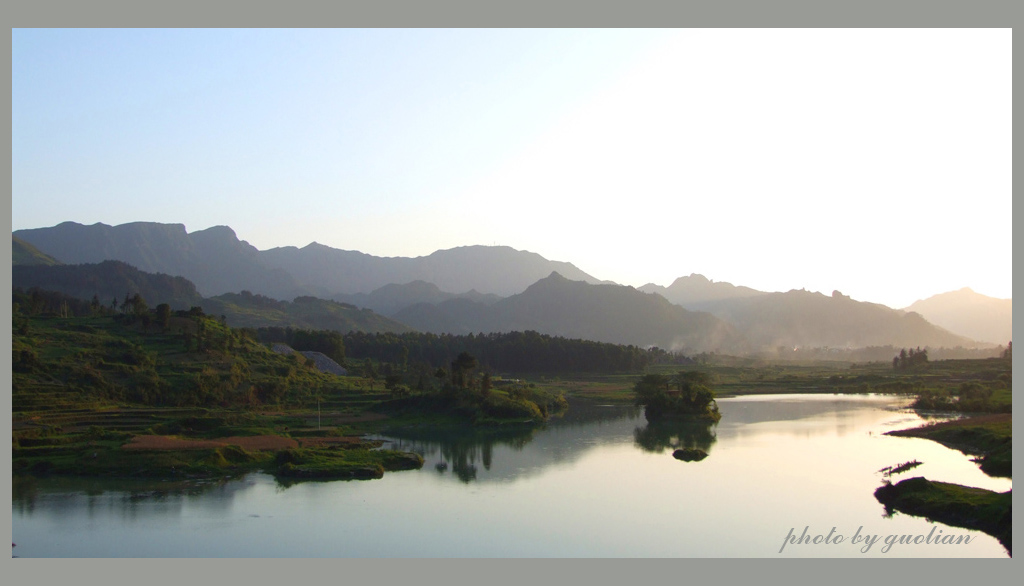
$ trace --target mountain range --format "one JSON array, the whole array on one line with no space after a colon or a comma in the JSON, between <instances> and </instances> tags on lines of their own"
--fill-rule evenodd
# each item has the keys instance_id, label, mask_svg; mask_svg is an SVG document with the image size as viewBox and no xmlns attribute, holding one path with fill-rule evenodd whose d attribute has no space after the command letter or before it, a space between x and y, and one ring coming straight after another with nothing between
<instances>
[{"instance_id":1,"label":"mountain range","mask_svg":"<svg viewBox=\"0 0 1024 586\"><path fill-rule=\"evenodd\" d=\"M649 293L656 293L664 297L673 303L692 310L712 310L724 301L760 296L766 293L748 287L736 286L726 282L715 282L698 273L676 279L670 286L665 287L650 283L638 288L642 291Z\"/></svg>"},{"instance_id":2,"label":"mountain range","mask_svg":"<svg viewBox=\"0 0 1024 586\"><path fill-rule=\"evenodd\" d=\"M341 250L314 243L301 248L285 247L261 251L238 237L230 227L220 226L187 233L184 225L138 222L112 226L99 223L88 226L72 222L65 222L52 227L15 231L12 236L65 264L97 263L106 260L120 260L147 272L180 275L192 281L203 296L211 296L245 290L283 300L305 295L329 298L371 292L390 284L407 284L418 280L432 283L442 290L456 293L474 290L487 294L505 296L520 292L531 284L556 270L570 279L595 283L599 281L568 263L550 261L537 254L504 247L468 246L439 251L427 256L414 258L378 257L354 251Z\"/></svg>"},{"instance_id":3,"label":"mountain range","mask_svg":"<svg viewBox=\"0 0 1024 586\"><path fill-rule=\"evenodd\" d=\"M593 284L572 280L555 272L520 293L488 305L461 299L435 304L422 303L402 310L393 316L396 320L425 332L442 333L533 331L545 334L604 342L658 347L689 353L708 351L726 351L741 352L748 350L743 337L735 328L708 313L690 311L671 303L661 296L641 292L631 287L608 284Z\"/></svg>"},{"instance_id":4,"label":"mountain range","mask_svg":"<svg viewBox=\"0 0 1024 586\"><path fill-rule=\"evenodd\" d=\"M117 259L149 273L179 276L195 283L196 294L231 317L253 312L246 304L304 298L308 304L279 310L283 320L302 315L303 327L316 327L318 312L324 312L322 327L391 331L417 330L439 333L526 331L614 343L653 346L686 352L714 351L736 353L776 351L791 347L826 347L845 348L873 346L977 347L976 339L995 344L1003 330L965 337L965 323L946 320L948 330L940 326L941 315L956 315L955 305L978 301L966 292L946 303L921 301L905 311L851 299L836 291L830 296L806 291L764 292L691 274L665 287L649 284L637 289L598 280L568 263L548 260L536 254L504 247L470 246L444 250L418 258L385 258L316 244L259 251L224 226L188 233L183 225L140 222L116 226L64 223L54 227L14 231L14 265L34 265L33 279L46 280L44 264L78 265ZM974 314L1009 330L1010 311L980 308ZM328 318L326 314L356 310L357 305L377 315L371 320ZM309 305L313 297L339 302L329 306ZM250 315L245 325L256 325Z\"/></svg>"}]
</instances>

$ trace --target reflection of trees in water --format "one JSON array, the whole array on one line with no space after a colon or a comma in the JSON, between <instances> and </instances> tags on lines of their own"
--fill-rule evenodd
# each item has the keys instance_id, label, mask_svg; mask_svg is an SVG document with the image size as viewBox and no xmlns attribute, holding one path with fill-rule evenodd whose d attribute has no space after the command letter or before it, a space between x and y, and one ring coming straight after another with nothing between
<instances>
[{"instance_id":1,"label":"reflection of trees in water","mask_svg":"<svg viewBox=\"0 0 1024 586\"><path fill-rule=\"evenodd\" d=\"M200 481L181 481L63 477L39 478L27 475L15 475L12 480L12 504L16 513L31 514L39 507L51 515L64 516L75 515L84 510L91 514L95 509L117 509L125 518L134 518L140 514L148 516L155 514L179 515L187 499L216 493L219 498L197 500L205 510L229 510L234 493L248 488L249 484L229 478L223 478Z\"/></svg>"},{"instance_id":2,"label":"reflection of trees in water","mask_svg":"<svg viewBox=\"0 0 1024 586\"><path fill-rule=\"evenodd\" d=\"M639 418L643 413L642 407L637 407L632 405L608 404L588 399L568 398L569 408L563 415L552 419L548 424L553 427L574 426L586 426L594 423L618 421L624 418Z\"/></svg>"},{"instance_id":3,"label":"reflection of trees in water","mask_svg":"<svg viewBox=\"0 0 1024 586\"><path fill-rule=\"evenodd\" d=\"M715 423L705 421L696 420L692 421L663 421L655 423L649 423L646 427L634 429L634 435L635 445L644 451L658 453L666 449L695 448L710 451L711 445L717 440L716 436Z\"/></svg>"},{"instance_id":4,"label":"reflection of trees in water","mask_svg":"<svg viewBox=\"0 0 1024 586\"><path fill-rule=\"evenodd\" d=\"M424 430L407 430L391 432L390 437L394 438L391 449L416 452L425 456L435 453L441 460L434 466L438 473L443 474L450 468L453 474L463 482L467 483L477 478L478 462L488 471L492 467L494 449L496 445L507 446L519 452L534 438L534 427L516 427L510 428L480 430L469 428Z\"/></svg>"}]
</instances>

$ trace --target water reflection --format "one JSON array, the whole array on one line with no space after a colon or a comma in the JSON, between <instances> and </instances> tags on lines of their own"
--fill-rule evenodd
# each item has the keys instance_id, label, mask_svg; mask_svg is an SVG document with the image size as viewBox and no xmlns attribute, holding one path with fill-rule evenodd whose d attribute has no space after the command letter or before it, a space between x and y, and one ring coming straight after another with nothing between
<instances>
[{"instance_id":1,"label":"water reflection","mask_svg":"<svg viewBox=\"0 0 1024 586\"><path fill-rule=\"evenodd\" d=\"M482 481L508 482L527 478L551 466L564 465L578 459L596 446L619 442L643 411L630 405L610 405L579 399L570 399L570 409L563 415L551 420L543 427L520 426L486 429L469 427L451 428L422 428L393 430L375 438L385 441L387 448L418 453L425 458L424 468L442 477L449 476L465 484Z\"/></svg>"},{"instance_id":2,"label":"water reflection","mask_svg":"<svg viewBox=\"0 0 1024 586\"><path fill-rule=\"evenodd\" d=\"M13 479L13 532L21 557L322 557L574 557L777 556L781 539L791 527L838 528L848 534L860 527L877 534L929 533L929 522L906 516L882 519L882 508L870 494L878 485L880 467L917 458L924 477L1005 492L1013 486L1008 479L987 479L964 455L923 439L882 436L889 428L919 425L921 418L900 408L905 401L888 397L778 397L722 399L723 419L717 425L647 424L640 411L630 407L577 403L566 417L537 429L413 431L387 436L388 447L420 452L426 460L422 470L387 473L381 480L304 482L285 489L267 474L253 474L239 480L205 483L176 483L75 479ZM1006 555L997 541L953 552L908 547L893 555L923 557L943 555ZM700 465L680 465L664 451L684 447L714 452ZM786 555L862 556L858 549L805 548Z\"/></svg>"},{"instance_id":3,"label":"water reflection","mask_svg":"<svg viewBox=\"0 0 1024 586\"><path fill-rule=\"evenodd\" d=\"M12 478L12 510L18 514L30 515L38 509L45 511L47 515L62 518L85 515L90 518L115 514L124 519L147 518L153 516L179 516L187 504L201 507L206 514L226 513L230 509L232 496L247 489L254 483L230 478L178 481L61 477L41 478L17 475Z\"/></svg>"},{"instance_id":4,"label":"water reflection","mask_svg":"<svg viewBox=\"0 0 1024 586\"><path fill-rule=\"evenodd\" d=\"M531 427L517 427L495 429L453 428L398 430L378 438L387 442L386 448L417 453L426 459L434 459L433 468L439 474L445 474L450 470L453 475L465 484L477 479L479 463L486 470L491 470L494 456L495 447L506 448L514 452L519 452L534 439L536 429ZM430 468L429 464L425 463L425 468Z\"/></svg>"},{"instance_id":5,"label":"water reflection","mask_svg":"<svg viewBox=\"0 0 1024 586\"><path fill-rule=\"evenodd\" d=\"M712 445L717 440L715 427L715 423L703 421L694 421L686 422L677 421L673 422L661 422L651 423L642 428L638 427L634 430L634 437L635 445L646 452L659 453L666 449L678 449L682 448L699 449L709 453Z\"/></svg>"}]
</instances>

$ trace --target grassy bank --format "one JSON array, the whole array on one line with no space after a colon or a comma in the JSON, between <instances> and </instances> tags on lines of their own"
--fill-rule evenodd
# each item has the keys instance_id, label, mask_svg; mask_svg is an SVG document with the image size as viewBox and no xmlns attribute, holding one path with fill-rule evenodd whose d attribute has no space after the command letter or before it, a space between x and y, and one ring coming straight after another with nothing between
<instances>
[{"instance_id":1,"label":"grassy bank","mask_svg":"<svg viewBox=\"0 0 1024 586\"><path fill-rule=\"evenodd\" d=\"M808 364L748 359L685 366L673 365L659 365L648 367L644 374L674 375L681 370L698 370L707 374L718 397L759 394L864 394L868 393L901 394L909 396L956 397L966 383L991 391L984 412L1010 411L1011 363L1006 359L992 358L969 360L944 360L929 362L912 369L895 370L890 362L860 363L828 362ZM624 403L633 401L633 386L642 375L567 375L540 377L536 382L537 387L595 400Z\"/></svg>"},{"instance_id":2,"label":"grassy bank","mask_svg":"<svg viewBox=\"0 0 1024 586\"><path fill-rule=\"evenodd\" d=\"M126 478L177 478L222 477L260 470L282 478L321 478L326 479L379 478L387 471L414 469L422 466L424 460L416 454L379 449L381 443L343 435L335 428L328 434L317 434L312 430L296 430L295 436L285 431L274 435L236 435L222 437L210 432L179 433L174 435L134 434L95 428L83 434L54 434L43 437L22 437L14 449L11 469L15 474L44 475L65 475ZM179 421L159 425L164 427L181 429L183 424ZM216 430L245 431L217 425ZM189 418L188 422L194 425L203 418Z\"/></svg>"},{"instance_id":3,"label":"grassy bank","mask_svg":"<svg viewBox=\"0 0 1024 586\"><path fill-rule=\"evenodd\" d=\"M949 421L906 430L890 431L887 435L906 437L915 437L929 439L972 456L977 456L981 469L991 476L1012 477L1012 414L991 414Z\"/></svg>"},{"instance_id":4,"label":"grassy bank","mask_svg":"<svg viewBox=\"0 0 1024 586\"><path fill-rule=\"evenodd\" d=\"M907 514L923 517L949 525L982 531L996 538L1012 554L1012 491L1001 493L953 484L930 481L922 477L915 477L893 484L885 484L876 490L875 496L886 508L888 512L897 511Z\"/></svg>"}]
</instances>

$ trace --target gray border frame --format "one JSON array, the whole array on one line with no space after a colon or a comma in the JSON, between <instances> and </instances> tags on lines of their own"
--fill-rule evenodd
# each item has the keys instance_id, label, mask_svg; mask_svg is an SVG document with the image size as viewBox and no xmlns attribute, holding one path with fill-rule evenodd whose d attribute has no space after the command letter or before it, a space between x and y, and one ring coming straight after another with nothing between
<instances>
[{"instance_id":1,"label":"gray border frame","mask_svg":"<svg viewBox=\"0 0 1024 586\"><path fill-rule=\"evenodd\" d=\"M1011 28L1020 9L1012 1L905 0L842 2L820 0L614 1L607 0L491 1L444 0L310 1L273 2L266 0L146 2L118 0L75 1L39 0L4 8L10 27L322 27L786 27L952 27ZM910 560L754 560L499 560L191 560L184 564L171 560L34 560L4 561L3 576L26 583L86 582L121 583L177 583L188 579L274 583L321 578L324 582L383 581L448 581L515 583L526 581L578 581L614 584L635 581L689 581L694 580L851 583L879 580L888 582L936 580L940 583L1008 580L1013 561L963 560L916 561ZM8 401L11 387L10 355L11 337L10 299L0 307L3 315L0 355ZM10 416L2 419L5 462L3 493L10 500ZM10 530L10 508L2 512Z\"/></svg>"}]
</instances>

